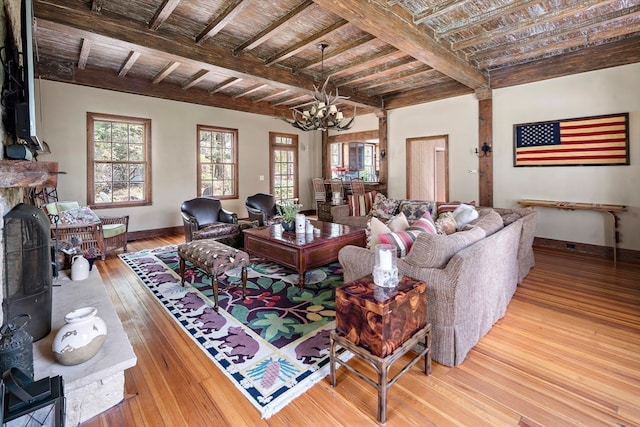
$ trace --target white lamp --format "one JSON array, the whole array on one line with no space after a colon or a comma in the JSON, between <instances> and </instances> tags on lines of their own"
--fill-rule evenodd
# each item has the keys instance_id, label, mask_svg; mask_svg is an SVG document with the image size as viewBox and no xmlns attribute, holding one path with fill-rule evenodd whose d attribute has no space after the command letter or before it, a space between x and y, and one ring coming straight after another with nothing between
<instances>
[{"instance_id":1,"label":"white lamp","mask_svg":"<svg viewBox=\"0 0 640 427\"><path fill-rule=\"evenodd\" d=\"M373 278L375 285L383 287L395 287L398 283L398 270L396 265L397 257L397 249L395 246L387 244L379 244L375 246L375 263L373 271Z\"/></svg>"}]
</instances>

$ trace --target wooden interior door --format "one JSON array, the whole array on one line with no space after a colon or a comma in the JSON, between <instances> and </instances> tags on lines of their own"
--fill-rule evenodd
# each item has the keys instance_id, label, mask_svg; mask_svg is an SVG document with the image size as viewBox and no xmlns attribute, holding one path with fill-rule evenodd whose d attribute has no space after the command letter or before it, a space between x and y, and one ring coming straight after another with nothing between
<instances>
[{"instance_id":1,"label":"wooden interior door","mask_svg":"<svg viewBox=\"0 0 640 427\"><path fill-rule=\"evenodd\" d=\"M448 201L448 136L442 136L424 137L407 139L406 147L407 161L407 197L411 199L425 200Z\"/></svg>"}]
</instances>

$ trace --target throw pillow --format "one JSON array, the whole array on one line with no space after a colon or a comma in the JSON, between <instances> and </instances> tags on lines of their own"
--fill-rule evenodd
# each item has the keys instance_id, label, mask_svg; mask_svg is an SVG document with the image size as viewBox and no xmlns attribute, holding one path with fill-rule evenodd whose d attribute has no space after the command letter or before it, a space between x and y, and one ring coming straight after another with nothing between
<instances>
[{"instance_id":1,"label":"throw pillow","mask_svg":"<svg viewBox=\"0 0 640 427\"><path fill-rule=\"evenodd\" d=\"M406 216L402 212L392 218L387 224L387 225L391 232L401 231L405 231L409 227L409 223Z\"/></svg>"},{"instance_id":2,"label":"throw pillow","mask_svg":"<svg viewBox=\"0 0 640 427\"><path fill-rule=\"evenodd\" d=\"M443 234L447 235L452 234L456 232L457 225L454 217L452 212L443 212L439 214L435 222L436 230L438 234Z\"/></svg>"},{"instance_id":3,"label":"throw pillow","mask_svg":"<svg viewBox=\"0 0 640 427\"><path fill-rule=\"evenodd\" d=\"M376 217L372 217L370 221L368 222L366 231L367 235L367 248L372 248L376 245L380 243L378 235L393 232L390 228Z\"/></svg>"},{"instance_id":4,"label":"throw pillow","mask_svg":"<svg viewBox=\"0 0 640 427\"><path fill-rule=\"evenodd\" d=\"M454 219L456 219L457 229L460 229L470 222L478 218L479 214L473 206L464 204L460 204L453 212Z\"/></svg>"},{"instance_id":5,"label":"throw pillow","mask_svg":"<svg viewBox=\"0 0 640 427\"><path fill-rule=\"evenodd\" d=\"M412 231L418 233L427 232L432 234L436 233L436 227L429 212L425 212L425 213L422 217L411 224L407 231Z\"/></svg>"},{"instance_id":6,"label":"throw pillow","mask_svg":"<svg viewBox=\"0 0 640 427\"><path fill-rule=\"evenodd\" d=\"M377 191L373 190L375 191L368 192L363 195L356 196L352 195L347 196L349 208L349 216L367 216L369 213L373 204Z\"/></svg>"},{"instance_id":7,"label":"throw pillow","mask_svg":"<svg viewBox=\"0 0 640 427\"><path fill-rule=\"evenodd\" d=\"M397 253L399 258L405 257L408 253L413 243L416 239L418 233L414 231L399 231L390 233L380 234L378 237L380 243L394 245L397 249Z\"/></svg>"},{"instance_id":8,"label":"throw pillow","mask_svg":"<svg viewBox=\"0 0 640 427\"><path fill-rule=\"evenodd\" d=\"M371 209L371 215L382 219L387 220L391 219L396 212L399 205L399 201L395 199L388 199L385 195L381 193L377 193L375 197L374 202Z\"/></svg>"},{"instance_id":9,"label":"throw pillow","mask_svg":"<svg viewBox=\"0 0 640 427\"><path fill-rule=\"evenodd\" d=\"M100 222L100 218L88 207L81 207L76 209L72 209L60 212L60 222L64 224L83 224Z\"/></svg>"},{"instance_id":10,"label":"throw pillow","mask_svg":"<svg viewBox=\"0 0 640 427\"><path fill-rule=\"evenodd\" d=\"M466 204L472 206L476 205L475 201L464 202L456 201L449 202L436 202L436 206L437 212L436 218L438 218L442 213L447 212L452 212L461 204Z\"/></svg>"},{"instance_id":11,"label":"throw pillow","mask_svg":"<svg viewBox=\"0 0 640 427\"><path fill-rule=\"evenodd\" d=\"M427 212L431 213L435 212L435 201L413 200L404 200L400 202L399 211L404 213L408 219L409 223L411 223L423 217L426 211Z\"/></svg>"}]
</instances>

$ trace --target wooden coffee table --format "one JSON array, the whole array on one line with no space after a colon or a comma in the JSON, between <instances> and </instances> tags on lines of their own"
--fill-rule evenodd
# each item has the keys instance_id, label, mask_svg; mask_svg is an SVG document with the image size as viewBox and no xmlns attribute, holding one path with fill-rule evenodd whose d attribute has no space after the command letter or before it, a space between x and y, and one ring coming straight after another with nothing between
<instances>
[{"instance_id":1,"label":"wooden coffee table","mask_svg":"<svg viewBox=\"0 0 640 427\"><path fill-rule=\"evenodd\" d=\"M299 287L304 288L305 271L337 261L339 249L347 245L366 246L365 229L327 222L311 220L313 226L320 229L320 234L298 234L284 231L280 225L274 225L244 230L244 250L252 255L259 256L295 270L299 275Z\"/></svg>"}]
</instances>

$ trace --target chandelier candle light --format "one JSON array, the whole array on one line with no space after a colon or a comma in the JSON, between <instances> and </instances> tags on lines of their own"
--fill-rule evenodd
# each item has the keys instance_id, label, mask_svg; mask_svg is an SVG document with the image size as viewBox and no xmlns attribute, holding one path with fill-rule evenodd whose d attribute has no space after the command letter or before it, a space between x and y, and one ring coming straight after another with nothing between
<instances>
[{"instance_id":1,"label":"chandelier candle light","mask_svg":"<svg viewBox=\"0 0 640 427\"><path fill-rule=\"evenodd\" d=\"M338 101L350 98L343 96L339 96L337 87L335 97L331 92L327 93L327 88L330 76L325 81L320 91L314 84L314 101L309 108L302 110L295 108L292 109L293 120L282 118L294 127L304 131L321 130L327 130L331 129L340 131L349 129L353 126L356 114L356 110L354 106L353 116L349 119L345 118L343 113L339 110L337 105ZM324 72L324 51L328 46L325 42L318 45L322 53L322 68L321 75L323 78Z\"/></svg>"}]
</instances>

